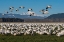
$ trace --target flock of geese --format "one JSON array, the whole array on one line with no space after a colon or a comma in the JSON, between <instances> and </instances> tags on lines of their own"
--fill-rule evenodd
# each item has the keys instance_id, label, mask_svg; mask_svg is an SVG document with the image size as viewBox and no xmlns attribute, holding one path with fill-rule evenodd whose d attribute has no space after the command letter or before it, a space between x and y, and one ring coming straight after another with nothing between
<instances>
[{"instance_id":1,"label":"flock of geese","mask_svg":"<svg viewBox=\"0 0 64 42\"><path fill-rule=\"evenodd\" d=\"M35 12L34 13L32 8L29 8L25 14L28 14L29 16L33 16L36 15ZM48 5L46 8L46 9L42 9L41 11L38 12L42 12L42 14L48 14L49 12L48 11L49 8L51 8L51 5ZM5 11L6 12L6 14L9 14L11 12L12 14L13 10L14 10L14 7L12 6L12 7L9 7L9 11ZM25 7L24 6L21 6L19 8L15 9L16 12L19 12L20 9L25 9ZM5 14L2 14L2 15L5 15ZM9 12L9 11L11 11ZM13 16L14 16L14 15Z\"/></svg>"},{"instance_id":2,"label":"flock of geese","mask_svg":"<svg viewBox=\"0 0 64 42\"><path fill-rule=\"evenodd\" d=\"M20 35L18 34L23 35L21 34L26 35L33 35L37 34L44 35L53 35L60 36L64 35L64 24L62 23L0 23L0 34L11 34L15 36L16 35Z\"/></svg>"}]
</instances>

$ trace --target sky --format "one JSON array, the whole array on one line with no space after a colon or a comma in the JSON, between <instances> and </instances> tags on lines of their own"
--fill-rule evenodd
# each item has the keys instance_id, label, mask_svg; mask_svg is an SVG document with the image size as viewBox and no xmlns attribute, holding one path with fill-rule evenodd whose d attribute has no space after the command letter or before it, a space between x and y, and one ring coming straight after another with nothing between
<instances>
[{"instance_id":1,"label":"sky","mask_svg":"<svg viewBox=\"0 0 64 42\"><path fill-rule=\"evenodd\" d=\"M24 9L20 9L18 13L20 14L24 13L22 12L28 12L26 11L30 8L32 8L35 13L40 16L48 16L54 14L60 13L64 13L64 0L0 0L0 13L5 13L5 11L9 11L9 7L12 6L14 7L14 9L13 13L17 13L15 10L16 8L17 10L20 6L24 6L26 8ZM48 10L49 12L49 14L43 14L40 12L39 11L46 8L47 5L52 5L52 8Z\"/></svg>"}]
</instances>

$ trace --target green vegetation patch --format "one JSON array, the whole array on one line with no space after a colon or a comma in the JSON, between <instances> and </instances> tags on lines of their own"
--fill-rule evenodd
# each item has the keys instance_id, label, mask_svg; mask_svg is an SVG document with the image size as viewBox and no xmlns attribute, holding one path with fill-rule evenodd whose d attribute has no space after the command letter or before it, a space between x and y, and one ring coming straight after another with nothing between
<instances>
[{"instance_id":1,"label":"green vegetation patch","mask_svg":"<svg viewBox=\"0 0 64 42\"><path fill-rule=\"evenodd\" d=\"M58 37L54 35L36 35L30 36L32 35L25 35L17 36L9 35L11 36L7 35L9 36L5 35L0 35L0 42L64 42L64 36L60 37Z\"/></svg>"}]
</instances>

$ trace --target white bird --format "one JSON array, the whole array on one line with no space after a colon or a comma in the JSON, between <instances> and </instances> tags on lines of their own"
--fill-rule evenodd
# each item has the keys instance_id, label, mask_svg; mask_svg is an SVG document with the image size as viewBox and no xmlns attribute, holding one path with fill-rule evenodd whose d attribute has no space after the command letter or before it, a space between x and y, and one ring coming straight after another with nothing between
<instances>
[{"instance_id":1,"label":"white bird","mask_svg":"<svg viewBox=\"0 0 64 42\"><path fill-rule=\"evenodd\" d=\"M19 9L16 9L16 12L20 12L19 11ZM17 13L17 14L18 14L19 13Z\"/></svg>"},{"instance_id":2,"label":"white bird","mask_svg":"<svg viewBox=\"0 0 64 42\"><path fill-rule=\"evenodd\" d=\"M39 12L42 12L44 14L49 14L48 9L49 8L51 8L51 5L48 5L46 8L46 10L44 9Z\"/></svg>"},{"instance_id":3,"label":"white bird","mask_svg":"<svg viewBox=\"0 0 64 42\"><path fill-rule=\"evenodd\" d=\"M18 7L24 9L26 7L23 6Z\"/></svg>"},{"instance_id":4,"label":"white bird","mask_svg":"<svg viewBox=\"0 0 64 42\"><path fill-rule=\"evenodd\" d=\"M16 11L19 11L19 9L16 9Z\"/></svg>"},{"instance_id":5,"label":"white bird","mask_svg":"<svg viewBox=\"0 0 64 42\"><path fill-rule=\"evenodd\" d=\"M32 8L29 8L28 11L33 11Z\"/></svg>"},{"instance_id":6,"label":"white bird","mask_svg":"<svg viewBox=\"0 0 64 42\"><path fill-rule=\"evenodd\" d=\"M42 12L44 14L48 14L49 13L48 10L44 10L44 9L39 12Z\"/></svg>"},{"instance_id":7,"label":"white bird","mask_svg":"<svg viewBox=\"0 0 64 42\"><path fill-rule=\"evenodd\" d=\"M48 5L46 8L46 9L51 8L51 5Z\"/></svg>"},{"instance_id":8,"label":"white bird","mask_svg":"<svg viewBox=\"0 0 64 42\"><path fill-rule=\"evenodd\" d=\"M61 36L64 35L64 30L61 30L61 32L59 32L55 35L57 36Z\"/></svg>"},{"instance_id":9,"label":"white bird","mask_svg":"<svg viewBox=\"0 0 64 42\"><path fill-rule=\"evenodd\" d=\"M26 13L30 15L30 16L34 16L35 14L35 12L29 11Z\"/></svg>"},{"instance_id":10,"label":"white bird","mask_svg":"<svg viewBox=\"0 0 64 42\"><path fill-rule=\"evenodd\" d=\"M49 14L49 12L48 11L44 11L43 14Z\"/></svg>"},{"instance_id":11,"label":"white bird","mask_svg":"<svg viewBox=\"0 0 64 42\"><path fill-rule=\"evenodd\" d=\"M13 10L15 8L13 7L9 7L9 10Z\"/></svg>"},{"instance_id":12,"label":"white bird","mask_svg":"<svg viewBox=\"0 0 64 42\"><path fill-rule=\"evenodd\" d=\"M14 7L9 7L10 12L12 13L14 9Z\"/></svg>"}]
</instances>

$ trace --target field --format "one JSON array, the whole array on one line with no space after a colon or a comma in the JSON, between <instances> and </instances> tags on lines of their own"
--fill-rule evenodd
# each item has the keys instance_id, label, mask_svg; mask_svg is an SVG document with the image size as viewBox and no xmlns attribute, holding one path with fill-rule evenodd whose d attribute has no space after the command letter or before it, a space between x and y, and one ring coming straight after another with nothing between
<instances>
[{"instance_id":1,"label":"field","mask_svg":"<svg viewBox=\"0 0 64 42\"><path fill-rule=\"evenodd\" d=\"M64 36L60 37L58 37L54 35L50 36L52 35L36 35L38 34L32 36L30 35L22 35L18 36L6 35L0 35L0 42L64 42Z\"/></svg>"},{"instance_id":2,"label":"field","mask_svg":"<svg viewBox=\"0 0 64 42\"><path fill-rule=\"evenodd\" d=\"M41 35L37 34L33 35L16 35L18 36L8 35L0 34L0 42L64 42L64 36L58 37L55 35ZM48 24L56 24L54 23L45 23ZM59 22L58 24L60 24ZM61 24L62 24L62 23L61 22Z\"/></svg>"}]
</instances>

